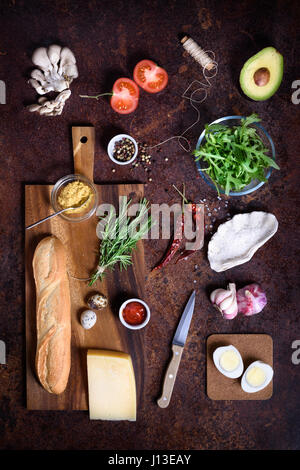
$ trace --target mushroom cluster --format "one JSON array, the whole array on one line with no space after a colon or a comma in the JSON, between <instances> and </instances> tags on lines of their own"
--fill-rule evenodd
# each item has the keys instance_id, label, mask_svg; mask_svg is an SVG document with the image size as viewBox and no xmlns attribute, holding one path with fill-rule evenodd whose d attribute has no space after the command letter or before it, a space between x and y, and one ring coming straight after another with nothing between
<instances>
[{"instance_id":1,"label":"mushroom cluster","mask_svg":"<svg viewBox=\"0 0 300 470\"><path fill-rule=\"evenodd\" d=\"M47 48L43 47L38 48L33 54L32 61L38 68L33 70L29 82L39 95L44 95L50 92L59 92L55 99L49 100L45 97L39 98L38 103L27 107L32 112L36 111L40 114L51 116L59 115L62 113L66 100L70 97L71 93L69 89L70 85L74 79L78 77L78 71L74 54L69 48L56 45L52 45Z\"/></svg>"}]
</instances>

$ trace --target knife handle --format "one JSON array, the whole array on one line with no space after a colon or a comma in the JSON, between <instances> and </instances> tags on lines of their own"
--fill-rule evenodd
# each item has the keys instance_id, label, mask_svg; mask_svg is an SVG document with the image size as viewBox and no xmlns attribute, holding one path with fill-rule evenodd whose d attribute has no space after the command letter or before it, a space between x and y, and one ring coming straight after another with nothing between
<instances>
[{"instance_id":1,"label":"knife handle","mask_svg":"<svg viewBox=\"0 0 300 470\"><path fill-rule=\"evenodd\" d=\"M158 406L162 408L166 408L169 404L171 397L176 378L177 372L179 367L182 354L183 350L183 347L173 344L172 347L173 355L171 360L166 371L164 379L162 395L157 401Z\"/></svg>"}]
</instances>

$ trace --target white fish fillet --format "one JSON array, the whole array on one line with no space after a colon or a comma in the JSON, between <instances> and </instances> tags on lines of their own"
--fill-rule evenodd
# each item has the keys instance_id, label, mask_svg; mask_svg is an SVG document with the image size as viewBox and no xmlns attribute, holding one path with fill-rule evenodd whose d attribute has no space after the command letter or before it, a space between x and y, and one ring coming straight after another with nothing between
<instances>
[{"instance_id":1,"label":"white fish fillet","mask_svg":"<svg viewBox=\"0 0 300 470\"><path fill-rule=\"evenodd\" d=\"M218 230L212 237L208 245L208 259L213 270L219 272L224 271L233 267L244 263L250 260L256 251L268 240L275 234L278 228L278 222L276 218L273 214L259 211L255 211L250 213L236 215L230 220L219 226Z\"/></svg>"}]
</instances>

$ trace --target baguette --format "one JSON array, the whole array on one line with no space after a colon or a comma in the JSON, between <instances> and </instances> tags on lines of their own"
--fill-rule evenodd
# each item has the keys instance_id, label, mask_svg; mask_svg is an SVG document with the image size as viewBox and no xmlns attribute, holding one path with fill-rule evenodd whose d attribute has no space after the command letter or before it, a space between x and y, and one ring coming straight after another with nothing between
<instances>
[{"instance_id":1,"label":"baguette","mask_svg":"<svg viewBox=\"0 0 300 470\"><path fill-rule=\"evenodd\" d=\"M66 255L64 245L54 236L45 237L37 246L33 258L33 271L36 288L36 315L37 337L37 345L35 365L37 375L42 386L49 392L55 394L60 394L65 390L69 377L71 361L71 307L69 283L66 265Z\"/></svg>"}]
</instances>

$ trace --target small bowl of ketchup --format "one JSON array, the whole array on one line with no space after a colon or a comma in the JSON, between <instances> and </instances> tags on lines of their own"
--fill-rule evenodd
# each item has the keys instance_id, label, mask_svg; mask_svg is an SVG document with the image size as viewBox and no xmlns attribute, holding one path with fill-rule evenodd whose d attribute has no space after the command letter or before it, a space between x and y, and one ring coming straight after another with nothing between
<instances>
[{"instance_id":1,"label":"small bowl of ketchup","mask_svg":"<svg viewBox=\"0 0 300 470\"><path fill-rule=\"evenodd\" d=\"M119 310L119 317L122 324L128 328L135 330L140 329L146 326L150 319L150 310L147 304L143 301L139 299L133 298L124 302L121 306Z\"/></svg>"}]
</instances>

